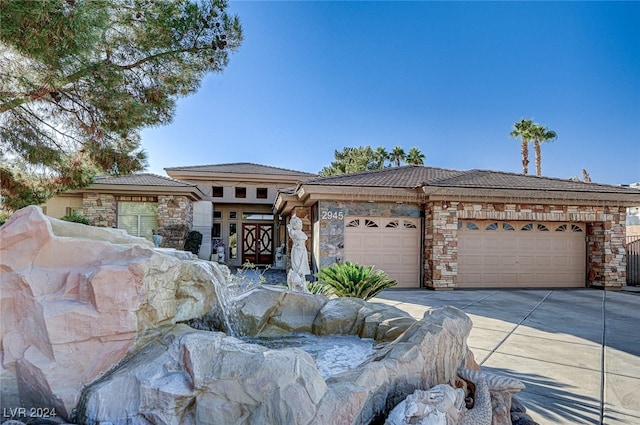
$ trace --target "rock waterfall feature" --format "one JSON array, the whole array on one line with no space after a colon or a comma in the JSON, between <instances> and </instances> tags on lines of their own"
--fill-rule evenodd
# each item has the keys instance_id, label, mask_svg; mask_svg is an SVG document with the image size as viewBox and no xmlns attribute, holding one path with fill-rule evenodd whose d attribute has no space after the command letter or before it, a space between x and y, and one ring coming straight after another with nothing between
<instances>
[{"instance_id":1,"label":"rock waterfall feature","mask_svg":"<svg viewBox=\"0 0 640 425\"><path fill-rule=\"evenodd\" d=\"M194 258L190 253L157 248L152 243L112 229L93 228L48 218L35 206L17 212L0 228L2 269L0 284L2 323L0 330L0 369L2 409L20 406L52 407L65 420L83 424L366 424L383 422L392 409L415 391L457 381L459 369L477 368L466 342L472 327L471 319L453 306L428 310L420 321L396 308L351 298L331 298L260 285L233 298L234 330L229 323L229 302L221 292L229 279L229 270L223 265ZM353 335L376 340L374 354L358 367L324 379L309 354L296 348L274 350L241 341L230 334L274 337L296 333Z\"/></svg>"}]
</instances>

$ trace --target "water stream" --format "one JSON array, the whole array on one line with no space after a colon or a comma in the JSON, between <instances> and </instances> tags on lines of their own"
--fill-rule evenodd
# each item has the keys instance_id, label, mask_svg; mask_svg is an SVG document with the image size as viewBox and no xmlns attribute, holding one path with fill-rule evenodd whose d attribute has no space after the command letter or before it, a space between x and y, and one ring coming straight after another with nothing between
<instances>
[{"instance_id":1,"label":"water stream","mask_svg":"<svg viewBox=\"0 0 640 425\"><path fill-rule=\"evenodd\" d=\"M319 336L311 334L299 333L275 337L240 337L239 339L248 343L258 344L271 349L281 349L293 347L299 348L307 352L313 357L322 376L326 379L331 376L357 367L373 354L374 339L363 339L356 336L344 335Z\"/></svg>"}]
</instances>

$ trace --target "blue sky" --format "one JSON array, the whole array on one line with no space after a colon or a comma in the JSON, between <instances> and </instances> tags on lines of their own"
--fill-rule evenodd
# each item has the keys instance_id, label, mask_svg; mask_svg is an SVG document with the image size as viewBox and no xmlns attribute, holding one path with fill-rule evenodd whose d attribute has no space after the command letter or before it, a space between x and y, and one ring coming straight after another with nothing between
<instances>
[{"instance_id":1,"label":"blue sky","mask_svg":"<svg viewBox=\"0 0 640 425\"><path fill-rule=\"evenodd\" d=\"M149 155L149 172L164 174L165 167L236 162L251 162L316 173L333 160L334 150L350 146L417 147L426 155L425 165L462 170L487 169L521 173L520 142L508 136L515 122L525 117L558 132L558 140L542 145L543 176L566 178L578 176L585 167L595 183L624 184L640 181L640 2L391 2L231 1L229 10L240 17L246 38L223 73L207 75L198 93L180 100L172 125L143 130L143 145ZM536 174L530 147L530 174Z\"/></svg>"}]
</instances>

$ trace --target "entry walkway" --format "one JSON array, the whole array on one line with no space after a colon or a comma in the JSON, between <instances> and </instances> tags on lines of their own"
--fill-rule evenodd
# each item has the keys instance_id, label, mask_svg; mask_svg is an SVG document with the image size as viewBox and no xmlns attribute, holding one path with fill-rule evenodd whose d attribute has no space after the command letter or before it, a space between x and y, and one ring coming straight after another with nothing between
<instances>
[{"instance_id":1,"label":"entry walkway","mask_svg":"<svg viewBox=\"0 0 640 425\"><path fill-rule=\"evenodd\" d=\"M427 308L449 305L459 308L470 316L474 325L468 340L469 347L483 368L516 377L526 384L526 389L517 395L527 408L530 415L540 424L574 424L640 425L640 294L585 289L581 290L464 290L441 292L421 290L387 290L371 301L393 305L420 319Z\"/></svg>"}]
</instances>

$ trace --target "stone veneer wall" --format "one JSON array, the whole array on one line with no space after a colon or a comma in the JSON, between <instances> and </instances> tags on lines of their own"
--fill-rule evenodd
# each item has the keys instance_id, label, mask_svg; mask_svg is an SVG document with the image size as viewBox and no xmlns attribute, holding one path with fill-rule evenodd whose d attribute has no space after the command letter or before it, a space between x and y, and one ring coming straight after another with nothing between
<instances>
[{"instance_id":1,"label":"stone veneer wall","mask_svg":"<svg viewBox=\"0 0 640 425\"><path fill-rule=\"evenodd\" d=\"M588 238L587 245L588 259L587 257L588 276L587 278L589 282L594 281L600 281L604 280L604 273L603 275L605 257L604 252L605 234L604 227L604 223L600 222L590 223L587 226L587 232Z\"/></svg>"},{"instance_id":2,"label":"stone veneer wall","mask_svg":"<svg viewBox=\"0 0 640 425\"><path fill-rule=\"evenodd\" d=\"M166 195L158 196L158 234L163 235L162 247L173 248L183 250L188 232L192 229L193 223L193 202L184 196ZM203 235L203 240L210 237L210 235Z\"/></svg>"},{"instance_id":3,"label":"stone veneer wall","mask_svg":"<svg viewBox=\"0 0 640 425\"><path fill-rule=\"evenodd\" d=\"M115 196L110 194L94 193L83 193L83 215L88 218L93 226L115 228L117 225L116 215L117 217L117 204Z\"/></svg>"},{"instance_id":4,"label":"stone veneer wall","mask_svg":"<svg viewBox=\"0 0 640 425\"><path fill-rule=\"evenodd\" d=\"M344 261L344 241L345 221L346 217L353 216L376 217L409 217L416 218L420 217L420 206L413 204L407 204L376 202L377 203L361 202L319 201L318 208L319 242L319 268L328 267L335 263Z\"/></svg>"},{"instance_id":5,"label":"stone veneer wall","mask_svg":"<svg viewBox=\"0 0 640 425\"><path fill-rule=\"evenodd\" d=\"M193 202L184 196L165 195L163 196L158 196L158 226L160 227L171 226L180 224L184 224L191 228L193 224Z\"/></svg>"},{"instance_id":6,"label":"stone veneer wall","mask_svg":"<svg viewBox=\"0 0 640 425\"><path fill-rule=\"evenodd\" d=\"M626 283L626 259L623 244L625 231L624 226L626 210L622 208L599 206L580 206L497 203L433 202L428 207L426 213L425 240L425 285L434 289L451 289L456 287L457 271L457 223L459 219L531 221L558 221L587 223L587 232L590 241L587 246L588 286L608 288L618 288Z\"/></svg>"}]
</instances>

